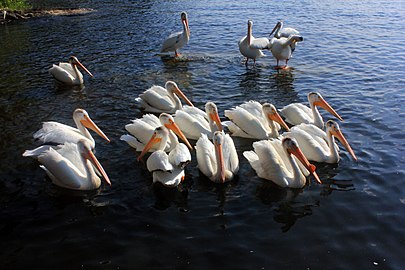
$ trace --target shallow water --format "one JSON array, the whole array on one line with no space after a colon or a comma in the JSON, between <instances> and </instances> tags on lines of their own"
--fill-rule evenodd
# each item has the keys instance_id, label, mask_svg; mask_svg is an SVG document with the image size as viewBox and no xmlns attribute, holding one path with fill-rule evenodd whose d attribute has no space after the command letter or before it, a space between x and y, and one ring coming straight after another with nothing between
<instances>
[{"instance_id":1,"label":"shallow water","mask_svg":"<svg viewBox=\"0 0 405 270\"><path fill-rule=\"evenodd\" d=\"M72 4L82 7L95 8L95 12L83 16L43 17L0 27L0 201L0 269L7 269L176 269L307 269L402 269L405 263L403 248L405 243L404 216L405 192L401 187L405 176L404 67L404 46L405 8L402 1L264 1L159 1L104 1L77 1ZM163 85L168 79L175 80L196 106L201 107L210 100L217 104L222 120L224 110L251 99L272 103L279 108L292 102L305 102L308 91L319 91L346 121L339 124L359 159L355 163L345 150L341 151L342 159L338 165L317 164L317 171L324 184L312 183L301 190L281 189L258 177L241 154L251 148L252 140L234 138L241 164L238 176L232 183L215 185L199 174L195 158L186 170L186 181L176 190L152 185L152 178L144 164L136 162L136 153L118 138L125 133L124 126L132 119L143 116L134 101L135 97L153 84ZM96 154L113 182L112 187L104 186L94 192L73 192L53 186L35 160L21 157L22 151L36 147L32 135L44 121L53 120L73 125L72 112L77 107L85 108L93 119L112 141L108 145L97 136ZM299 44L290 62L291 70L278 72L271 68L276 63L270 54L258 60L256 67L246 69L236 43L245 34L247 18L254 20L253 33L257 37L267 35L278 19L284 19L285 25L298 28L306 40ZM73 53L96 77L85 76L85 87L63 87L54 82L47 71L51 64L66 60ZM190 43L181 51L186 61L169 61L158 54L161 42L169 33L180 28L179 14L182 9L188 12L191 31ZM326 119L331 117L321 110Z\"/></svg>"}]
</instances>

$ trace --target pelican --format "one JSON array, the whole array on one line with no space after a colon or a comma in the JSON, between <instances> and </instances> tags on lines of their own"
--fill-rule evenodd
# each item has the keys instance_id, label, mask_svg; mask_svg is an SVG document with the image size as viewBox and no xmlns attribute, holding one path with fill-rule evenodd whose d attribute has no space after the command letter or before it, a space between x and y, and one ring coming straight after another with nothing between
<instances>
[{"instance_id":1,"label":"pelican","mask_svg":"<svg viewBox=\"0 0 405 270\"><path fill-rule=\"evenodd\" d=\"M216 183L223 183L232 180L239 169L239 160L233 140L230 136L222 131L215 131L212 138L213 144L208 138L206 134L202 134L196 144L196 153L199 170L212 181Z\"/></svg>"},{"instance_id":2,"label":"pelican","mask_svg":"<svg viewBox=\"0 0 405 270\"><path fill-rule=\"evenodd\" d=\"M191 155L189 149L183 144L178 142L168 155L165 151L164 153L164 148L167 142L169 135L168 129L163 126L160 126L155 129L153 134L140 155L137 159L139 162L145 154L154 146L157 150L151 154L147 161L147 168L153 175L153 182L159 182L166 186L173 187L177 186L183 181L185 176L184 171L185 166L191 161Z\"/></svg>"},{"instance_id":3,"label":"pelican","mask_svg":"<svg viewBox=\"0 0 405 270\"><path fill-rule=\"evenodd\" d=\"M91 150L91 146L88 140L80 139L77 143L67 142L65 144L54 147L49 145L44 145L32 150L26 150L23 154L24 157L33 157L38 159L40 166L47 174L55 185L68 189L81 190L91 190L99 188L101 184L100 175L110 185L112 185L105 171Z\"/></svg>"},{"instance_id":4,"label":"pelican","mask_svg":"<svg viewBox=\"0 0 405 270\"><path fill-rule=\"evenodd\" d=\"M177 136L181 138L187 145L191 149L193 148L186 137L175 122L172 116L166 113L160 113L159 118L152 114L146 114L141 118L133 120L131 124L127 124L125 128L131 135L126 134L122 135L120 139L127 142L130 146L136 149L136 151L142 151L149 140L153 134L155 129L160 126L164 126L169 129L169 135L166 145L161 149L166 152L170 152L178 143ZM150 151L154 151L157 149L152 147L151 146Z\"/></svg>"},{"instance_id":5,"label":"pelican","mask_svg":"<svg viewBox=\"0 0 405 270\"><path fill-rule=\"evenodd\" d=\"M188 23L187 13L182 11L181 15L181 19L183 27L183 31L181 32L177 32L170 35L164 41L161 50L161 52L169 52L174 51L175 53L175 57L181 56L180 55L177 50L181 48L188 43L190 36L190 31Z\"/></svg>"},{"instance_id":6,"label":"pelican","mask_svg":"<svg viewBox=\"0 0 405 270\"><path fill-rule=\"evenodd\" d=\"M300 35L299 31L295 30L297 29L286 27L288 28L283 28L283 22L281 19L275 26L269 35L271 36L274 32L274 37L278 39L279 38L283 37L287 38L291 36L292 35Z\"/></svg>"},{"instance_id":7,"label":"pelican","mask_svg":"<svg viewBox=\"0 0 405 270\"><path fill-rule=\"evenodd\" d=\"M286 137L281 140L280 139L264 140L258 141L253 143L254 151L245 151L243 154L260 178L263 178L269 180L282 187L301 188L306 184L306 176L312 174L318 183L321 183L320 179L315 171L316 167L308 161L300 149L295 139ZM291 156L294 155L298 160L298 164L296 159Z\"/></svg>"},{"instance_id":8,"label":"pelican","mask_svg":"<svg viewBox=\"0 0 405 270\"><path fill-rule=\"evenodd\" d=\"M279 69L279 68L286 69L287 67L288 62L291 57L293 51L291 46L298 42L299 42L303 41L303 37L298 35L291 35L291 36L287 38L283 37L279 38L280 39L272 38L268 47L274 57L276 58L277 62L276 68ZM280 59L281 60L285 60L285 66L280 68L279 64Z\"/></svg>"},{"instance_id":9,"label":"pelican","mask_svg":"<svg viewBox=\"0 0 405 270\"><path fill-rule=\"evenodd\" d=\"M334 163L338 163L340 159L339 152L339 148L334 139L336 137L352 156L355 161L357 158L349 144L340 129L338 124L332 120L328 120L325 125L327 129L324 131L312 124L300 124L291 128L290 132L283 133L283 136L292 137L296 139L304 155L310 160L318 162Z\"/></svg>"},{"instance_id":10,"label":"pelican","mask_svg":"<svg viewBox=\"0 0 405 270\"><path fill-rule=\"evenodd\" d=\"M38 140L44 143L62 144L66 142L70 142L77 143L79 140L84 139L88 141L91 149L95 149L95 142L93 138L87 128L90 128L103 138L109 142L109 139L91 119L87 112L83 109L78 108L74 111L73 115L73 119L77 127L76 129L72 127L58 122L44 122L42 128L33 134L34 139Z\"/></svg>"},{"instance_id":11,"label":"pelican","mask_svg":"<svg viewBox=\"0 0 405 270\"><path fill-rule=\"evenodd\" d=\"M225 110L225 116L232 120L223 122L228 128L233 136L257 139L262 139L275 138L279 136L280 124L284 129L289 130L287 125L280 116L275 108L272 104L266 103L262 105L256 101L249 101L230 110Z\"/></svg>"},{"instance_id":12,"label":"pelican","mask_svg":"<svg viewBox=\"0 0 405 270\"><path fill-rule=\"evenodd\" d=\"M324 121L317 108L318 106L326 110L337 118L341 121L344 121L341 117L323 98L319 93L315 92L311 92L307 94L310 107L308 107L300 103L293 103L286 106L281 109L280 113L285 119L289 123L293 125L297 125L301 123L306 123L313 124L319 128L323 129L324 125Z\"/></svg>"},{"instance_id":13,"label":"pelican","mask_svg":"<svg viewBox=\"0 0 405 270\"><path fill-rule=\"evenodd\" d=\"M53 64L53 65L49 70L50 74L57 80L63 83L70 85L80 85L84 82L82 73L78 70L78 66L80 67L92 77L93 77L92 73L74 56L71 56L68 61L68 63L61 62L57 65Z\"/></svg>"},{"instance_id":14,"label":"pelican","mask_svg":"<svg viewBox=\"0 0 405 270\"><path fill-rule=\"evenodd\" d=\"M269 44L269 40L266 38L254 38L252 34L252 30L253 22L250 20L248 20L248 26L247 35L241 39L238 43L241 54L246 57L245 67L246 66L248 66L248 61L249 59L253 59L255 65L255 63L257 58L263 57L264 55L262 51L262 49L266 49L267 48Z\"/></svg>"},{"instance_id":15,"label":"pelican","mask_svg":"<svg viewBox=\"0 0 405 270\"><path fill-rule=\"evenodd\" d=\"M179 88L175 82L171 81L167 81L165 84L165 88L155 85L143 92L139 97L135 99L145 111L149 112L158 113L164 112L169 113L173 113L177 110L182 108L182 104L180 100L177 95L184 99L188 105L193 106L191 102L184 94Z\"/></svg>"},{"instance_id":16,"label":"pelican","mask_svg":"<svg viewBox=\"0 0 405 270\"><path fill-rule=\"evenodd\" d=\"M175 120L179 127L188 139L198 140L203 133L211 137L212 137L213 132L218 130L222 132L222 127L220 119L218 113L217 106L212 102L207 102L205 106L205 112L195 107L184 106L182 110L177 110L175 114Z\"/></svg>"}]
</instances>

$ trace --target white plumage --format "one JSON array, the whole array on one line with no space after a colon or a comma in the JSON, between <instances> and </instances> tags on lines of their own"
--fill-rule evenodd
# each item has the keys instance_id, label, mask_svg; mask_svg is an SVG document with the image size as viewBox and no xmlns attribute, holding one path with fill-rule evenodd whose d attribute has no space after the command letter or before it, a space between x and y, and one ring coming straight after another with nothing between
<instances>
[{"instance_id":1,"label":"white plumage","mask_svg":"<svg viewBox=\"0 0 405 270\"><path fill-rule=\"evenodd\" d=\"M188 23L187 13L182 11L181 15L181 19L183 27L183 31L177 32L170 35L164 41L161 50L161 52L169 52L174 51L175 53L175 57L179 56L178 50L187 44L189 40L190 36L190 31Z\"/></svg>"},{"instance_id":2,"label":"white plumage","mask_svg":"<svg viewBox=\"0 0 405 270\"><path fill-rule=\"evenodd\" d=\"M63 83L70 85L80 85L84 82L82 73L79 71L77 66L81 67L81 68L91 76L93 77L93 75L87 69L75 56L71 56L68 61L68 63L60 62L59 65L54 65L49 69L49 73L57 80Z\"/></svg>"}]
</instances>

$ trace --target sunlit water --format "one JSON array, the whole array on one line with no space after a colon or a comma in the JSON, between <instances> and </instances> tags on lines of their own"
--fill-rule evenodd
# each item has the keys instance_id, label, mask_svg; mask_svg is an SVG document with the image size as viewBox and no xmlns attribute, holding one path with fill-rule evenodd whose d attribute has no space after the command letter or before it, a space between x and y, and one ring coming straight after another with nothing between
<instances>
[{"instance_id":1,"label":"sunlit water","mask_svg":"<svg viewBox=\"0 0 405 270\"><path fill-rule=\"evenodd\" d=\"M0 26L0 250L0 269L331 269L403 269L405 238L405 192L402 186L405 178L404 48L405 6L401 1L201 1L72 1L72 5L96 9L93 13L80 16L46 17ZM251 149L253 140L234 138L241 164L237 179L225 185L215 185L199 174L195 158L186 170L186 181L175 190L152 185L152 178L145 165L136 161L136 152L118 138L125 133L124 125L143 114L134 101L135 97L153 84L163 85L168 79L175 80L196 106L202 108L208 100L217 103L222 120L224 110L251 99L272 103L279 108L292 102L305 102L308 91L319 91L346 121L339 124L359 159L355 163L345 150L341 150L342 161L337 165L317 164L317 171L324 184L312 183L301 190L281 189L258 177L242 155L243 151ZM32 135L44 121L53 120L73 125L72 112L77 107L85 108L93 119L112 141L108 145L97 136L96 154L112 180L112 187L104 186L93 192L74 192L54 187L34 159L21 157L22 151L36 147ZM269 52L252 67L246 69L236 43L245 34L247 19L254 20L253 33L258 37L267 35L278 19L284 19L285 25L298 28L306 40L299 44L290 63L292 70L279 72L271 68L276 63ZM54 82L47 71L51 64L64 60L74 53L95 76L91 78L85 75L85 87L62 87ZM191 31L190 43L182 50L185 60L176 63L158 55L162 40L172 31L181 29L179 15L182 10L188 11ZM325 118L331 117L322 111Z\"/></svg>"}]
</instances>

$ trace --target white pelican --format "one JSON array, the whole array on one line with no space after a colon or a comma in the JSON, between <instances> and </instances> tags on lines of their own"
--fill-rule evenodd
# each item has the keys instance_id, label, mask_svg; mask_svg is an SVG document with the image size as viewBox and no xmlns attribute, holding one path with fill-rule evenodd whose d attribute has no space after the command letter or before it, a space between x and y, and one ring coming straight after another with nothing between
<instances>
[{"instance_id":1,"label":"white pelican","mask_svg":"<svg viewBox=\"0 0 405 270\"><path fill-rule=\"evenodd\" d=\"M269 45L269 40L266 38L254 38L252 34L252 30L253 22L250 20L248 20L248 26L247 35L241 39L238 43L241 54L246 57L246 60L245 65L248 66L248 60L252 58L255 64L256 60L256 59L264 56L262 49L266 49Z\"/></svg>"},{"instance_id":2,"label":"white pelican","mask_svg":"<svg viewBox=\"0 0 405 270\"><path fill-rule=\"evenodd\" d=\"M175 116L175 120L179 127L188 139L198 140L202 134L205 134L212 138L212 133L218 130L222 132L222 127L220 119L218 113L217 106L212 102L207 102L205 106L205 112L195 107L184 106L182 110L177 110Z\"/></svg>"},{"instance_id":3,"label":"white pelican","mask_svg":"<svg viewBox=\"0 0 405 270\"><path fill-rule=\"evenodd\" d=\"M292 35L300 35L299 31L293 28L288 28L290 27L283 28L283 22L281 19L275 26L269 35L271 36L274 32L274 37L277 38L285 37L286 38L290 37Z\"/></svg>"},{"instance_id":4,"label":"white pelican","mask_svg":"<svg viewBox=\"0 0 405 270\"><path fill-rule=\"evenodd\" d=\"M325 125L326 129L325 132L314 125L310 124L302 124L292 127L290 131L283 134L283 136L292 137L296 139L304 155L310 160L318 162L334 163L338 163L340 159L339 152L339 148L335 141L334 136L338 139L356 161L358 159L340 129L338 124L332 120L328 120Z\"/></svg>"},{"instance_id":5,"label":"white pelican","mask_svg":"<svg viewBox=\"0 0 405 270\"><path fill-rule=\"evenodd\" d=\"M280 113L285 119L285 121L293 125L297 125L301 123L306 123L313 124L322 129L324 126L324 122L322 117L317 108L318 106L326 110L337 118L341 121L344 121L340 116L323 98L319 93L315 92L311 92L307 94L310 107L308 107L300 103L293 103L286 106L281 109Z\"/></svg>"},{"instance_id":6,"label":"white pelican","mask_svg":"<svg viewBox=\"0 0 405 270\"><path fill-rule=\"evenodd\" d=\"M154 146L157 150L151 154L147 161L147 169L153 173L153 182L159 182L166 186L173 187L179 185L181 181L183 181L185 176L184 172L184 168L191 160L191 155L187 146L178 142L168 155L164 150L164 147L168 141L169 131L163 126L156 128L152 136L137 160L140 161L145 154Z\"/></svg>"},{"instance_id":7,"label":"white pelican","mask_svg":"<svg viewBox=\"0 0 405 270\"><path fill-rule=\"evenodd\" d=\"M23 154L23 156L30 156L38 159L40 166L47 174L55 185L65 188L77 190L91 190L99 188L101 184L100 175L110 185L112 184L102 166L94 155L91 150L91 146L87 140L81 139L76 143L66 142L65 144L54 147L48 145L44 145L32 150L26 150Z\"/></svg>"},{"instance_id":8,"label":"white pelican","mask_svg":"<svg viewBox=\"0 0 405 270\"><path fill-rule=\"evenodd\" d=\"M316 167L309 162L300 149L295 139L286 137L281 140L280 139L264 140L258 141L253 143L254 151L245 151L243 154L260 178L263 178L269 180L282 187L301 188L306 184L306 176L312 174L318 183L322 183L315 171ZM291 156L293 155L299 160L298 164L296 159Z\"/></svg>"},{"instance_id":9,"label":"white pelican","mask_svg":"<svg viewBox=\"0 0 405 270\"><path fill-rule=\"evenodd\" d=\"M288 131L289 129L287 125L280 116L275 108L272 104L266 103L262 105L258 102L254 101L249 101L230 110L225 110L225 116L232 121L225 121L224 124L230 131L232 136L245 137L245 138L262 139L275 138L279 136L280 125Z\"/></svg>"},{"instance_id":10,"label":"white pelican","mask_svg":"<svg viewBox=\"0 0 405 270\"><path fill-rule=\"evenodd\" d=\"M44 122L42 128L33 134L34 139L41 141L43 143L47 143L62 144L66 142L70 142L77 143L80 139L84 139L88 141L92 150L95 146L95 142L93 138L87 128L90 128L103 138L109 142L109 139L91 119L86 111L79 108L74 111L73 115L73 119L77 127L76 129L72 127L58 122Z\"/></svg>"},{"instance_id":11,"label":"white pelican","mask_svg":"<svg viewBox=\"0 0 405 270\"><path fill-rule=\"evenodd\" d=\"M277 62L276 68L278 69L279 68L286 69L287 67L288 61L291 57L293 51L291 45L295 45L296 42L300 42L303 41L303 37L298 35L293 35L287 38L283 37L282 37L278 39L274 38L272 38L268 47L274 57L276 58ZM285 60L285 66L280 68L279 64L280 59L281 60Z\"/></svg>"},{"instance_id":12,"label":"white pelican","mask_svg":"<svg viewBox=\"0 0 405 270\"><path fill-rule=\"evenodd\" d=\"M146 90L135 99L145 111L150 112L159 113L164 112L169 113L173 113L177 110L182 108L182 104L180 100L177 95L184 99L188 105L193 106L191 102L178 87L176 83L172 81L167 81L165 84L165 88L155 85L150 88Z\"/></svg>"},{"instance_id":13,"label":"white pelican","mask_svg":"<svg viewBox=\"0 0 405 270\"><path fill-rule=\"evenodd\" d=\"M180 55L177 50L181 48L188 43L190 36L190 31L188 23L187 13L182 11L181 15L181 19L183 27L183 31L181 32L177 32L170 35L164 41L161 50L161 52L169 52L174 51L175 53L175 57L181 56Z\"/></svg>"},{"instance_id":14,"label":"white pelican","mask_svg":"<svg viewBox=\"0 0 405 270\"><path fill-rule=\"evenodd\" d=\"M142 151L147 143L150 139L154 132L155 128L160 126L164 126L169 129L169 135L166 145L161 149L166 152L170 152L178 143L177 136L181 138L187 145L191 149L193 148L186 137L175 122L172 116L166 113L160 113L159 118L152 114L146 114L141 118L133 120L131 124L126 124L125 129L132 135L122 135L120 139L127 142L130 146L136 149L136 151ZM149 151L154 151L157 149L152 147Z\"/></svg>"},{"instance_id":15,"label":"white pelican","mask_svg":"<svg viewBox=\"0 0 405 270\"><path fill-rule=\"evenodd\" d=\"M239 169L239 160L233 140L230 136L222 131L216 131L212 138L213 144L208 138L206 134L203 134L198 140L196 144L196 153L199 170L212 181L218 183L223 183L232 180Z\"/></svg>"},{"instance_id":16,"label":"white pelican","mask_svg":"<svg viewBox=\"0 0 405 270\"><path fill-rule=\"evenodd\" d=\"M77 66L81 67L81 68L91 76L93 77L92 73L85 67L81 63L75 56L71 56L68 61L68 63L61 62L57 65L53 64L53 65L49 70L50 74L57 80L63 83L71 85L80 85L84 82L82 73L79 71Z\"/></svg>"}]
</instances>

